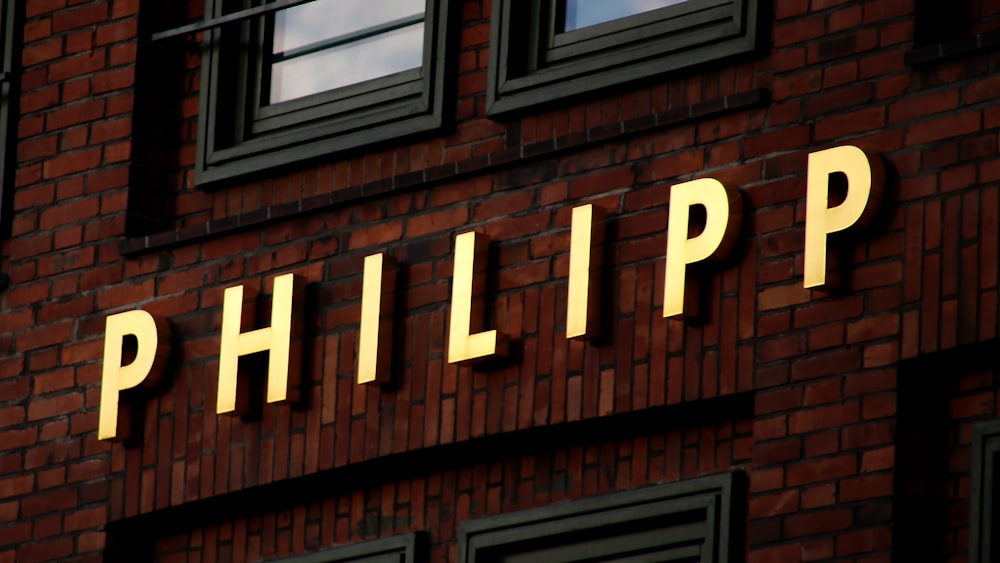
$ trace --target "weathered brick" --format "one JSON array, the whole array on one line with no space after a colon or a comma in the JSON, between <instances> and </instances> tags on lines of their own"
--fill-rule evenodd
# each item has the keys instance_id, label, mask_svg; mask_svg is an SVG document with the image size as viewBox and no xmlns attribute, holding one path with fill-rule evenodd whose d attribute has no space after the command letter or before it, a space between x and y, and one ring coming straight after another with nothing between
<instances>
[{"instance_id":1,"label":"weathered brick","mask_svg":"<svg viewBox=\"0 0 1000 563\"><path fill-rule=\"evenodd\" d=\"M910 143L926 143L972 133L980 130L982 117L980 112L967 112L933 119L913 124L908 129L908 138Z\"/></svg>"},{"instance_id":2,"label":"weathered brick","mask_svg":"<svg viewBox=\"0 0 1000 563\"><path fill-rule=\"evenodd\" d=\"M93 148L75 152L56 157L45 162L43 169L45 178L55 178L66 175L81 172L95 167L101 162L101 148Z\"/></svg>"},{"instance_id":3,"label":"weathered brick","mask_svg":"<svg viewBox=\"0 0 1000 563\"><path fill-rule=\"evenodd\" d=\"M101 69L105 67L106 53L102 50L98 50L91 52L82 54L69 58L62 59L49 65L47 74L49 82L57 82L84 75Z\"/></svg>"},{"instance_id":4,"label":"weathered brick","mask_svg":"<svg viewBox=\"0 0 1000 563\"><path fill-rule=\"evenodd\" d=\"M61 10L53 14L52 21L53 31L57 33L94 24L104 20L108 14L108 2L92 2L72 9Z\"/></svg>"},{"instance_id":5,"label":"weathered brick","mask_svg":"<svg viewBox=\"0 0 1000 563\"><path fill-rule=\"evenodd\" d=\"M851 511L845 508L819 511L790 517L785 520L785 535L792 538L841 530L849 528L853 522Z\"/></svg>"},{"instance_id":6,"label":"weathered brick","mask_svg":"<svg viewBox=\"0 0 1000 563\"><path fill-rule=\"evenodd\" d=\"M82 393L63 393L58 395L45 398L33 399L28 406L28 419L34 421L65 415L75 412L81 408L84 403Z\"/></svg>"}]
</instances>

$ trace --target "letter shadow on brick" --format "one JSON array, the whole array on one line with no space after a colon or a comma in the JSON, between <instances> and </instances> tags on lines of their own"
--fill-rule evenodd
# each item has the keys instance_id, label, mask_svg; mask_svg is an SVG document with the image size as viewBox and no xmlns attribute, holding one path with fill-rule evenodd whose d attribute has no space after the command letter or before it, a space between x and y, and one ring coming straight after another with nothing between
<instances>
[{"instance_id":1,"label":"letter shadow on brick","mask_svg":"<svg viewBox=\"0 0 1000 563\"><path fill-rule=\"evenodd\" d=\"M711 290L713 276L720 276L727 270L738 267L749 246L745 241L747 233L749 211L747 207L746 198L741 198L743 216L740 220L739 231L732 238L731 247L723 250L721 255L704 261L688 265L685 293L685 323L692 326L703 326L719 319L722 295ZM691 207L691 216L689 220L689 239L703 233L707 220L707 209L701 205Z\"/></svg>"},{"instance_id":2,"label":"letter shadow on brick","mask_svg":"<svg viewBox=\"0 0 1000 563\"><path fill-rule=\"evenodd\" d=\"M499 269L499 259L500 247L496 244L490 244L487 254L487 265L484 276L486 285L483 299L485 299L484 309L483 330L497 329L498 349L505 348L507 353L471 361L469 365L476 371L488 371L521 365L523 353L523 340L510 338L504 328L498 324L497 302L498 292L497 284L499 277L496 273ZM507 341L505 347L500 343L501 337Z\"/></svg>"},{"instance_id":3,"label":"letter shadow on brick","mask_svg":"<svg viewBox=\"0 0 1000 563\"><path fill-rule=\"evenodd\" d=\"M866 245L886 231L886 225L891 222L892 212L896 210L899 198L898 185L898 173L888 160L879 157L885 176L883 180L883 192L880 200L870 201L868 205L875 205L874 214L866 223L829 235L827 254L827 283L824 289L832 296L844 296L852 291L852 275L856 267L867 262L867 255L856 265L854 257L860 245ZM847 176L841 172L834 172L830 177L829 207L840 205L847 196Z\"/></svg>"},{"instance_id":4,"label":"letter shadow on brick","mask_svg":"<svg viewBox=\"0 0 1000 563\"><path fill-rule=\"evenodd\" d=\"M170 325L171 345L172 352L166 361L159 379L152 386L140 385L120 392L119 399L119 416L127 416L128 436L122 443L127 447L134 447L142 444L147 410L152 399L164 395L175 383L175 375L179 372L183 359L178 351L183 350L182 343L183 337L179 332L175 324L168 321ZM131 334L126 334L123 341L122 358L122 364L127 365L133 362L137 354L138 344L136 336Z\"/></svg>"},{"instance_id":5,"label":"letter shadow on brick","mask_svg":"<svg viewBox=\"0 0 1000 563\"><path fill-rule=\"evenodd\" d=\"M401 375L408 360L406 350L408 343L407 337L410 336L404 315L407 310L406 305L406 293L405 288L410 288L411 270L411 264L401 261L397 263L395 289L393 296L393 312L391 317L392 327L392 349L388 381L379 387L383 392L396 392L400 386Z\"/></svg>"}]
</instances>

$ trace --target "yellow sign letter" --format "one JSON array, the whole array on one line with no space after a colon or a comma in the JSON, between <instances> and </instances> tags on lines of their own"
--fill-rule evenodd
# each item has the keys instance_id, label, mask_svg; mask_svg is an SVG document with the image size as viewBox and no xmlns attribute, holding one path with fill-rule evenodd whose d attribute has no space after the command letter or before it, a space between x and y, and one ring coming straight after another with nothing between
<instances>
[{"instance_id":1,"label":"yellow sign letter","mask_svg":"<svg viewBox=\"0 0 1000 563\"><path fill-rule=\"evenodd\" d=\"M506 339L495 330L472 334L472 330L478 330L484 322L485 312L483 300L486 283L485 277L481 275L487 267L488 237L473 231L456 236L448 349L448 363L457 363L506 354Z\"/></svg>"},{"instance_id":2,"label":"yellow sign letter","mask_svg":"<svg viewBox=\"0 0 1000 563\"><path fill-rule=\"evenodd\" d=\"M805 234L805 245L804 288L826 285L827 268L827 235L853 227L863 227L877 212L877 204L868 205L870 200L878 201L882 195L883 170L877 158L871 161L862 150L854 146L839 146L831 149L810 153L808 159ZM847 177L847 190L843 202L829 209L830 175L840 173Z\"/></svg>"},{"instance_id":3,"label":"yellow sign letter","mask_svg":"<svg viewBox=\"0 0 1000 563\"><path fill-rule=\"evenodd\" d=\"M711 258L722 258L731 250L742 221L742 200L738 190L729 191L719 180L704 178L675 185L671 188L669 206L663 314L664 318L684 314L686 270L688 265ZM696 205L703 206L705 211L704 229L696 237L688 238L691 210Z\"/></svg>"},{"instance_id":4,"label":"yellow sign letter","mask_svg":"<svg viewBox=\"0 0 1000 563\"><path fill-rule=\"evenodd\" d=\"M388 383L390 378L392 351L392 321L395 285L396 262L393 257L382 254L376 254L365 257L364 268L360 336L358 356L357 379L358 384L374 383L379 384Z\"/></svg>"},{"instance_id":5,"label":"yellow sign letter","mask_svg":"<svg viewBox=\"0 0 1000 563\"><path fill-rule=\"evenodd\" d=\"M302 314L304 295L304 278L295 274L286 274L274 278L272 303L271 326L247 332L241 332L244 325L253 325L255 321L255 291L239 286L226 288L224 298L220 346L217 414L232 414L246 411L249 407L247 393L237 393L238 364L240 356L269 351L266 402L271 403L297 400L301 376Z\"/></svg>"},{"instance_id":6,"label":"yellow sign letter","mask_svg":"<svg viewBox=\"0 0 1000 563\"><path fill-rule=\"evenodd\" d=\"M574 208L572 214L566 333L567 338L593 338L597 336L599 325L599 306L597 298L600 294L599 285L605 216L604 210L589 204ZM593 233L595 224L598 226L597 232Z\"/></svg>"},{"instance_id":7,"label":"yellow sign letter","mask_svg":"<svg viewBox=\"0 0 1000 563\"><path fill-rule=\"evenodd\" d=\"M119 392L141 385L151 387L157 383L170 352L170 326L164 319L157 319L144 310L135 310L107 316L106 325L99 419L98 440L125 440L129 438L129 405L121 405L121 416L119 416ZM129 365L122 365L124 340L127 335L133 335L138 343L135 358Z\"/></svg>"}]
</instances>

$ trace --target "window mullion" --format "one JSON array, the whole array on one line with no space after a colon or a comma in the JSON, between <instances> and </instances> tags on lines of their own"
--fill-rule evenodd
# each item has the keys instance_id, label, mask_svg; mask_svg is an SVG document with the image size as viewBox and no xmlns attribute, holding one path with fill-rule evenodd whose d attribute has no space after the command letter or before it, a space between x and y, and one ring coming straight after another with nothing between
<instances>
[{"instance_id":1,"label":"window mullion","mask_svg":"<svg viewBox=\"0 0 1000 563\"><path fill-rule=\"evenodd\" d=\"M274 2L207 19L164 31L152 34L151 41L158 41L175 38L199 32L215 29L230 24L239 23L257 16L266 15L282 10L309 3L316 0L278 0Z\"/></svg>"},{"instance_id":2,"label":"window mullion","mask_svg":"<svg viewBox=\"0 0 1000 563\"><path fill-rule=\"evenodd\" d=\"M422 13L394 20L331 38L300 47L273 54L271 62L275 63L295 58L347 44L423 22L425 17Z\"/></svg>"}]
</instances>

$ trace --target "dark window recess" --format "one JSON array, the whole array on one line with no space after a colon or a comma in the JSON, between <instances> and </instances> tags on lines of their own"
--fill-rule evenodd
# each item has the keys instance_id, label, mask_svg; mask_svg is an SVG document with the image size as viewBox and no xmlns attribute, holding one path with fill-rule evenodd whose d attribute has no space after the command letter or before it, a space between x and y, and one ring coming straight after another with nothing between
<instances>
[{"instance_id":1,"label":"dark window recess","mask_svg":"<svg viewBox=\"0 0 1000 563\"><path fill-rule=\"evenodd\" d=\"M1000 3L995 0L957 0L953 2L946 2L939 0L917 0L915 8L914 50L907 54L907 63L916 65L936 62L970 55L981 52L994 51L1000 48Z\"/></svg>"},{"instance_id":2,"label":"dark window recess","mask_svg":"<svg viewBox=\"0 0 1000 563\"><path fill-rule=\"evenodd\" d=\"M745 517L745 486L743 473L727 473L615 494L553 505L535 509L463 522L460 527L459 546L459 563L545 563L557 561L601 561L733 563L742 560L743 550L742 528Z\"/></svg>"},{"instance_id":3,"label":"dark window recess","mask_svg":"<svg viewBox=\"0 0 1000 563\"><path fill-rule=\"evenodd\" d=\"M927 45L969 38L981 34L1000 30L1000 4L994 0L959 0L951 2L943 2L939 0L917 0L915 30L915 42L919 45Z\"/></svg>"},{"instance_id":4,"label":"dark window recess","mask_svg":"<svg viewBox=\"0 0 1000 563\"><path fill-rule=\"evenodd\" d=\"M21 17L19 6L24 3L13 0L0 0L0 58L0 236L9 236L11 229L11 213L12 209L16 158L16 118L18 114L18 82L20 55L20 39L22 32Z\"/></svg>"},{"instance_id":5,"label":"dark window recess","mask_svg":"<svg viewBox=\"0 0 1000 563\"><path fill-rule=\"evenodd\" d=\"M450 0L395 0L373 3L369 0L328 0L263 2L259 0L206 0L206 23L186 28L205 27L196 178L199 187L305 160L315 160L373 144L440 129L444 123L447 26ZM177 33L165 32L160 39Z\"/></svg>"},{"instance_id":6,"label":"dark window recess","mask_svg":"<svg viewBox=\"0 0 1000 563\"><path fill-rule=\"evenodd\" d=\"M1000 506L1000 489L997 485L1000 472L1000 419L978 425L973 428L972 458L972 479L970 495L971 511L969 529L970 546L969 551L969 563L993 563L1000 562L1000 551L995 549L993 538L1000 538L1000 522L996 511Z\"/></svg>"},{"instance_id":7,"label":"dark window recess","mask_svg":"<svg viewBox=\"0 0 1000 563\"><path fill-rule=\"evenodd\" d=\"M494 0L491 28L490 70L487 109L489 115L496 116L563 100L576 95L662 75L671 71L700 65L753 51L757 44L758 0L658 0L651 3L615 2L588 0Z\"/></svg>"},{"instance_id":8,"label":"dark window recess","mask_svg":"<svg viewBox=\"0 0 1000 563\"><path fill-rule=\"evenodd\" d=\"M272 563L423 563L427 561L427 553L428 537L426 532L417 532L334 548L305 555L289 557L276 560Z\"/></svg>"}]
</instances>

